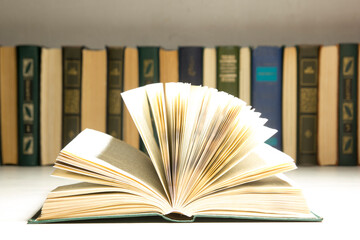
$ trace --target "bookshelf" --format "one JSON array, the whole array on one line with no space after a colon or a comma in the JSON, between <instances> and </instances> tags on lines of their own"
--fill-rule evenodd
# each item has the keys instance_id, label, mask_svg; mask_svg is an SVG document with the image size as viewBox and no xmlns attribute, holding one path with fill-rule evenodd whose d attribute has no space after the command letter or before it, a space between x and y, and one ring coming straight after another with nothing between
<instances>
[{"instance_id":1,"label":"bookshelf","mask_svg":"<svg viewBox=\"0 0 360 240\"><path fill-rule=\"evenodd\" d=\"M59 47L63 45L84 45L91 48L102 48L106 45L122 46L155 45L171 48L183 45L196 45L212 47L218 45L235 45L246 46L269 45L322 44L334 44L342 42L360 42L360 16L358 12L360 5L358 0L337 1L333 0L304 1L298 0L253 1L249 0L206 1L194 0L173 1L159 0L146 1L116 0L78 0L48 1L44 0L28 1L24 0L12 1L0 1L0 45L36 44L49 47ZM197 237L221 238L239 235L239 227L245 236L265 237L279 235L287 238L296 232L298 238L332 237L357 236L356 227L357 218L360 214L358 204L360 197L357 188L360 184L360 167L304 167L288 175L301 184L314 210L325 219L323 223L238 223L221 224L217 223L205 224L163 224L81 225L53 225L29 226L24 223L40 206L49 191L58 185L65 185L68 181L49 177L51 171L51 167L34 167L22 168L14 166L0 166L0 232L5 234L10 233L19 236L38 236L41 231L47 238L55 232L61 235L76 231L77 236L103 237L107 235L131 236L135 231L138 237L152 236L161 231L161 237L175 235L173 239L184 239L186 232Z\"/></svg>"}]
</instances>

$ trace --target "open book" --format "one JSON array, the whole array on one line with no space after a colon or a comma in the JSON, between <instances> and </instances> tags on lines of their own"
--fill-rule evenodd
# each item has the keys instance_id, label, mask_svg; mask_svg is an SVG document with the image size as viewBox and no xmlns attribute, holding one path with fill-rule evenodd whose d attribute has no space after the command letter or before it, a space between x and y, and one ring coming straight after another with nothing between
<instances>
[{"instance_id":1,"label":"open book","mask_svg":"<svg viewBox=\"0 0 360 240\"><path fill-rule=\"evenodd\" d=\"M321 218L313 214L308 207L301 190L293 185L282 173L296 168L292 158L264 143L277 131L264 126L267 121L243 101L228 94L215 89L182 83L159 83L145 86L122 93L122 96L146 147L146 154L117 139L95 130L87 129L82 132L62 150L56 160L53 176L68 178L80 181L81 183L58 187L49 194L38 216L28 222L37 223L89 219L152 216L160 215L167 219L178 221L192 221L197 217L224 217L244 219L276 220L321 221Z\"/></svg>"}]
</instances>

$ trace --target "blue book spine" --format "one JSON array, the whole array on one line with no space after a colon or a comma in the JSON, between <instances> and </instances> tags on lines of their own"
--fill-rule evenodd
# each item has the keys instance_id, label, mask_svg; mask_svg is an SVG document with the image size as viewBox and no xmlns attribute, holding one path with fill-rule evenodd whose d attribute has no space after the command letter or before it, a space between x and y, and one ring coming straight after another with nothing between
<instances>
[{"instance_id":1,"label":"blue book spine","mask_svg":"<svg viewBox=\"0 0 360 240\"><path fill-rule=\"evenodd\" d=\"M179 47L179 81L181 82L185 82L190 83L194 85L203 85L203 47Z\"/></svg>"},{"instance_id":2,"label":"blue book spine","mask_svg":"<svg viewBox=\"0 0 360 240\"><path fill-rule=\"evenodd\" d=\"M252 97L251 102L256 111L261 113L261 117L269 119L266 125L279 131L272 137L266 141L266 143L282 151L282 47L258 47L253 50L252 59L252 84L251 95Z\"/></svg>"}]
</instances>

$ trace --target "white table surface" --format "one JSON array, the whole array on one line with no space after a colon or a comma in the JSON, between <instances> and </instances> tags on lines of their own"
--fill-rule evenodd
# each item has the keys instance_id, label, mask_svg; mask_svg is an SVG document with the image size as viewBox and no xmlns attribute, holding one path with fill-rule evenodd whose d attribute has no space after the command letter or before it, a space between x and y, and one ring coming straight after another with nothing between
<instances>
[{"instance_id":1,"label":"white table surface","mask_svg":"<svg viewBox=\"0 0 360 240\"><path fill-rule=\"evenodd\" d=\"M52 224L30 225L25 222L40 208L48 192L57 186L71 183L72 181L49 176L53 167L32 167L0 166L0 239L111 239L222 239L336 239L340 240L355 239L360 239L360 179L360 167L302 167L286 174L291 178L302 188L310 206L313 211L325 219L320 223L312 222L242 222L220 223L147 223L65 224Z\"/></svg>"}]
</instances>

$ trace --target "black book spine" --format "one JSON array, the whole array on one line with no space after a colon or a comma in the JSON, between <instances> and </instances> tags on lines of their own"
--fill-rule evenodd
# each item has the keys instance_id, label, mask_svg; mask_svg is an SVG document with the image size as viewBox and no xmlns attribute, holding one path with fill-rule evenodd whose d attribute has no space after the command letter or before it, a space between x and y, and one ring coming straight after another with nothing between
<instances>
[{"instance_id":1,"label":"black book spine","mask_svg":"<svg viewBox=\"0 0 360 240\"><path fill-rule=\"evenodd\" d=\"M123 105L120 93L123 91L123 73L124 51L124 47L107 47L107 105L106 128L106 132L115 138L122 139L122 113Z\"/></svg>"},{"instance_id":2,"label":"black book spine","mask_svg":"<svg viewBox=\"0 0 360 240\"><path fill-rule=\"evenodd\" d=\"M62 148L66 145L76 136L80 133L81 129L81 88L82 54L82 47L63 47L62 51L63 59L63 98L62 121Z\"/></svg>"},{"instance_id":3,"label":"black book spine","mask_svg":"<svg viewBox=\"0 0 360 240\"><path fill-rule=\"evenodd\" d=\"M298 116L298 128L297 134L298 138L297 143L297 165L317 165L317 136L318 98L318 66L319 46L313 46L298 46Z\"/></svg>"},{"instance_id":4,"label":"black book spine","mask_svg":"<svg viewBox=\"0 0 360 240\"><path fill-rule=\"evenodd\" d=\"M180 47L179 50L179 81L182 82L190 83L193 85L203 85L203 48L201 47Z\"/></svg>"},{"instance_id":5,"label":"black book spine","mask_svg":"<svg viewBox=\"0 0 360 240\"><path fill-rule=\"evenodd\" d=\"M339 137L339 156L338 165L350 166L357 165L357 123L357 84L358 48L358 44L340 44L339 51L340 51L339 74L339 127L338 131Z\"/></svg>"}]
</instances>

